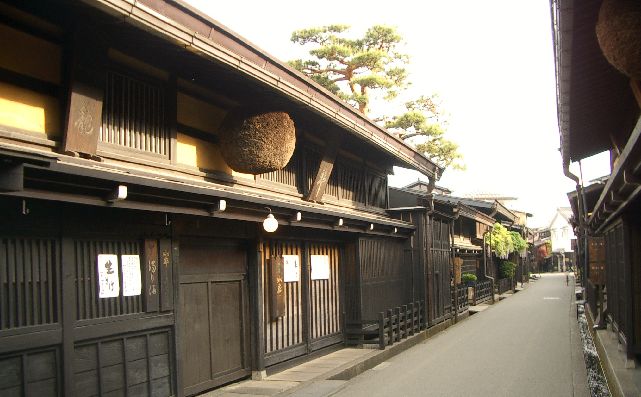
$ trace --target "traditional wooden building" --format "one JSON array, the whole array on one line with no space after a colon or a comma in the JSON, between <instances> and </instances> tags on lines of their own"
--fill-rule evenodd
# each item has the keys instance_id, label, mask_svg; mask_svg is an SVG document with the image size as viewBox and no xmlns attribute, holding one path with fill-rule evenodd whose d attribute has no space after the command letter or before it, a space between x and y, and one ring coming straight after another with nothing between
<instances>
[{"instance_id":1,"label":"traditional wooden building","mask_svg":"<svg viewBox=\"0 0 641 397\"><path fill-rule=\"evenodd\" d=\"M405 260L410 239L419 231L416 223L388 213L387 176L395 165L416 169L434 182L443 170L311 81L244 40L225 27L180 2L168 0L124 1L120 0L78 1L55 0L46 2L3 1L0 6L0 210L3 225L0 240L0 395L78 396L103 395L191 395L253 374L257 378L280 363L319 352L343 342L343 318L368 316L370 312L416 300L417 294ZM437 255L449 258L449 240L443 238ZM449 269L439 272L443 289L449 288ZM439 237L447 235L448 222L437 220ZM270 140L292 131L281 144ZM285 157L284 167L272 165Z\"/></svg>"},{"instance_id":2,"label":"traditional wooden building","mask_svg":"<svg viewBox=\"0 0 641 397\"><path fill-rule=\"evenodd\" d=\"M446 195L431 193L417 184L412 184L402 188L389 188L390 209L402 219L413 222L418 227L410 242L411 256L414 272L414 290L426 299L428 321L430 325L449 319L454 315L453 307L452 288L461 284L461 273L473 273L481 280L485 280L488 266L491 266L491 257L483 242L484 234L490 230L496 220L489 216L463 203L464 199Z\"/></svg>"},{"instance_id":3,"label":"traditional wooden building","mask_svg":"<svg viewBox=\"0 0 641 397\"><path fill-rule=\"evenodd\" d=\"M457 216L453 226L453 238L454 260L455 269L454 274L455 281L457 284L461 282L460 277L462 273L468 273L476 275L478 280L484 280L486 276L487 265L489 252L484 243L485 234L490 231L495 219L459 201L456 205L455 210ZM452 199L457 199L450 196L443 196L437 195L435 200L449 203L453 203Z\"/></svg>"},{"instance_id":4,"label":"traditional wooden building","mask_svg":"<svg viewBox=\"0 0 641 397\"><path fill-rule=\"evenodd\" d=\"M489 231L481 220L484 216L484 221L493 220L509 227L513 227L518 219L517 215L511 211L500 202L496 200L491 201L487 201L449 196L439 196L441 200L456 204L460 204L464 206L472 209L478 213L476 223L479 230L484 232ZM491 248L485 251L488 255L482 276L494 279L498 277L499 273L498 269L499 261L494 257Z\"/></svg>"},{"instance_id":5,"label":"traditional wooden building","mask_svg":"<svg viewBox=\"0 0 641 397\"><path fill-rule=\"evenodd\" d=\"M641 351L641 259L636 248L641 244L639 212L641 201L638 195L640 191L641 129L640 115L641 95L641 71L638 66L641 7L638 2L604 1L574 1L558 0L552 2L557 84L557 100L564 174L577 183L576 199L574 206L578 234L581 240L577 245L587 254L590 239L603 237L607 298L606 316L608 320L629 360L638 358ZM569 164L605 151L609 151L611 156L611 173L603 187L598 189L598 199L591 203L586 200L579 178L570 172ZM582 265L587 276L589 289L599 282L590 278L595 276L589 254L584 256Z\"/></svg>"}]
</instances>

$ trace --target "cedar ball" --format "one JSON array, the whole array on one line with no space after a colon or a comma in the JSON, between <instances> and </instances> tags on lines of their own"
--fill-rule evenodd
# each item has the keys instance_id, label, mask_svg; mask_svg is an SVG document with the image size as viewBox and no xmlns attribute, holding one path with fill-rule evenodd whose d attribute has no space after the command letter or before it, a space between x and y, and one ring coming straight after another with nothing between
<instances>
[{"instance_id":1,"label":"cedar ball","mask_svg":"<svg viewBox=\"0 0 641 397\"><path fill-rule=\"evenodd\" d=\"M602 51L607 60L617 69L629 77L641 81L641 0L604 0L601 6L596 27L597 38Z\"/></svg>"},{"instance_id":2,"label":"cedar ball","mask_svg":"<svg viewBox=\"0 0 641 397\"><path fill-rule=\"evenodd\" d=\"M268 112L263 112L247 109L241 109L230 112L224 119L219 132L221 151L224 159L229 166L234 171L256 175L281 169L286 166L294 152L296 139L294 122L287 113L278 111Z\"/></svg>"}]
</instances>

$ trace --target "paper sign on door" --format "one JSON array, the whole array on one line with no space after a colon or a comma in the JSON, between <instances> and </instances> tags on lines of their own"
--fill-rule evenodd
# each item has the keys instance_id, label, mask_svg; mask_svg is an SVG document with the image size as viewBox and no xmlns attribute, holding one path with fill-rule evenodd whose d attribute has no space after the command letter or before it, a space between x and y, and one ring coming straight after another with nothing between
<instances>
[{"instance_id":1,"label":"paper sign on door","mask_svg":"<svg viewBox=\"0 0 641 397\"><path fill-rule=\"evenodd\" d=\"M105 254L100 254L98 257L98 264L99 294L99 298L109 298L118 297L120 292L118 269L118 259L117 255Z\"/></svg>"},{"instance_id":2,"label":"paper sign on door","mask_svg":"<svg viewBox=\"0 0 641 397\"><path fill-rule=\"evenodd\" d=\"M296 282L300 281L300 270L299 255L283 255L284 263L284 282Z\"/></svg>"},{"instance_id":3,"label":"paper sign on door","mask_svg":"<svg viewBox=\"0 0 641 397\"><path fill-rule=\"evenodd\" d=\"M123 282L123 296L131 296L140 295L142 287L141 278L140 258L139 255L121 255Z\"/></svg>"},{"instance_id":4,"label":"paper sign on door","mask_svg":"<svg viewBox=\"0 0 641 397\"><path fill-rule=\"evenodd\" d=\"M330 269L329 256L325 255L311 255L311 280L330 279Z\"/></svg>"}]
</instances>

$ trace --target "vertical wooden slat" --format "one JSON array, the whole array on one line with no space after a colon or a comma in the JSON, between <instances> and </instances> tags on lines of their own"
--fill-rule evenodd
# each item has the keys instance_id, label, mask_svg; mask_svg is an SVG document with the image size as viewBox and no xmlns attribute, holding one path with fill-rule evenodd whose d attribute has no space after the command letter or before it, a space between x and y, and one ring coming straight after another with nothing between
<instances>
[{"instance_id":1,"label":"vertical wooden slat","mask_svg":"<svg viewBox=\"0 0 641 397\"><path fill-rule=\"evenodd\" d=\"M61 288L58 287L62 284L58 281L59 277L54 277L54 273L62 275L60 263L58 262L59 254L56 243L52 241L48 244L47 251L47 289L48 303L49 317L48 319L51 323L59 321L61 317ZM57 303L54 307L54 293L55 294Z\"/></svg>"},{"instance_id":2,"label":"vertical wooden slat","mask_svg":"<svg viewBox=\"0 0 641 397\"><path fill-rule=\"evenodd\" d=\"M46 316L46 308L47 304L46 297L45 288L46 270L45 272L47 256L45 248L48 240L36 240L35 248L37 259L36 263L37 275L37 284L34 285L34 292L35 290L34 301L38 301L37 314L37 324L43 324L47 323Z\"/></svg>"},{"instance_id":3,"label":"vertical wooden slat","mask_svg":"<svg viewBox=\"0 0 641 397\"><path fill-rule=\"evenodd\" d=\"M7 240L3 238L0 238L0 329L5 329L9 328L9 312L8 308L9 292L9 287L10 281L7 272L8 271L7 267Z\"/></svg>"},{"instance_id":4,"label":"vertical wooden slat","mask_svg":"<svg viewBox=\"0 0 641 397\"><path fill-rule=\"evenodd\" d=\"M15 317L13 325L17 327L22 326L22 314L24 306L21 283L23 279L21 265L20 267L18 258L19 244L19 240L15 239L12 242L9 258L10 264L13 270L13 277L15 288L12 294L15 294Z\"/></svg>"},{"instance_id":5,"label":"vertical wooden slat","mask_svg":"<svg viewBox=\"0 0 641 397\"><path fill-rule=\"evenodd\" d=\"M60 272L61 279L58 297L60 298L60 310L63 340L62 345L62 361L64 368L64 395L75 396L74 383L74 333L76 317L76 302L77 298L74 277L74 263L78 258L74 243L70 238L62 238L60 248L59 256L56 255L56 259L60 258L60 265L56 267Z\"/></svg>"},{"instance_id":6,"label":"vertical wooden slat","mask_svg":"<svg viewBox=\"0 0 641 397\"><path fill-rule=\"evenodd\" d=\"M30 263L29 265L31 269L30 288L32 306L30 310L31 324L41 324L40 319L40 299L38 299L39 281L40 281L39 272L39 265L40 261L38 255L38 248L39 240L31 239L33 240L29 240Z\"/></svg>"},{"instance_id":7,"label":"vertical wooden slat","mask_svg":"<svg viewBox=\"0 0 641 397\"><path fill-rule=\"evenodd\" d=\"M170 239L161 239L159 242L160 260L160 264L159 268L160 272L160 307L162 311L169 311L173 309L173 300L172 277L172 265Z\"/></svg>"}]
</instances>

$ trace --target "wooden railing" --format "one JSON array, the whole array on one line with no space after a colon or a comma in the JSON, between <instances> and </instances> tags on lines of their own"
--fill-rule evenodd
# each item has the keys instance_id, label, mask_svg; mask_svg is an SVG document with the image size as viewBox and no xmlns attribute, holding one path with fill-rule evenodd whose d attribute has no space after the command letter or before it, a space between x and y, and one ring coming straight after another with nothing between
<instances>
[{"instance_id":1,"label":"wooden railing","mask_svg":"<svg viewBox=\"0 0 641 397\"><path fill-rule=\"evenodd\" d=\"M498 288L498 293L499 295L511 290L512 286L512 279L507 278L503 278L498 280L497 284Z\"/></svg>"},{"instance_id":2,"label":"wooden railing","mask_svg":"<svg viewBox=\"0 0 641 397\"><path fill-rule=\"evenodd\" d=\"M473 305L480 304L492 299L492 280L487 280L485 281L481 281L476 283L474 287L473 301Z\"/></svg>"},{"instance_id":3,"label":"wooden railing","mask_svg":"<svg viewBox=\"0 0 641 397\"><path fill-rule=\"evenodd\" d=\"M469 307L468 294L468 288L466 284L460 284L454 288L458 298L457 303L457 308L459 313L466 311Z\"/></svg>"},{"instance_id":4,"label":"wooden railing","mask_svg":"<svg viewBox=\"0 0 641 397\"><path fill-rule=\"evenodd\" d=\"M425 320L423 314L423 301L417 301L412 303L384 311L379 313L377 319L371 320L354 321L350 320L345 320L345 344L354 346L359 345L377 345L382 351L387 346L418 333L425 328Z\"/></svg>"}]
</instances>

